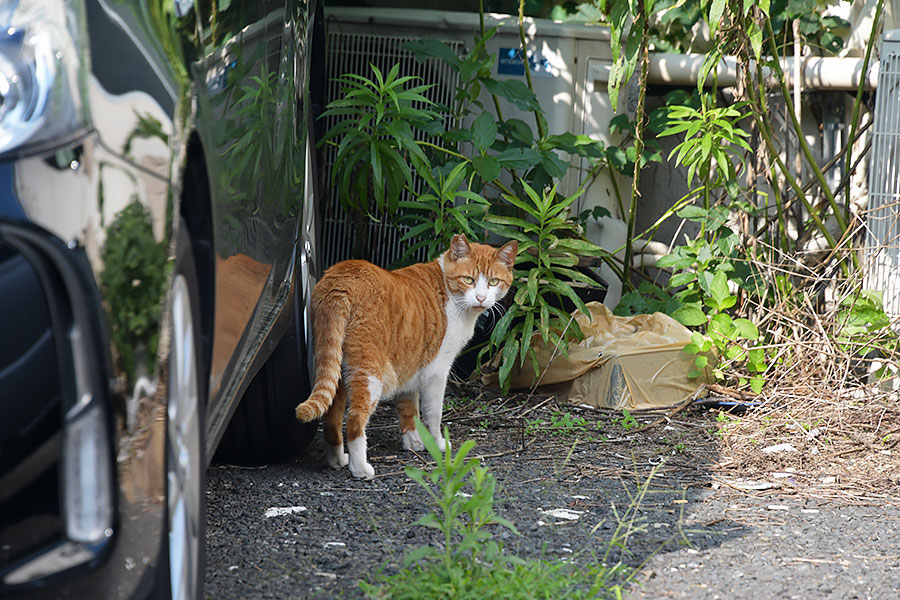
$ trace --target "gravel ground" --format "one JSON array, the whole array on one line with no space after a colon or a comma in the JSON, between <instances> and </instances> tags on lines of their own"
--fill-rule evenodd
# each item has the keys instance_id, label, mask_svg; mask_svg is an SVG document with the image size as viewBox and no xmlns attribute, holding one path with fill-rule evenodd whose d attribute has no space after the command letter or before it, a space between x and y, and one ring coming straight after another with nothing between
<instances>
[{"instance_id":1,"label":"gravel ground","mask_svg":"<svg viewBox=\"0 0 900 600\"><path fill-rule=\"evenodd\" d=\"M445 420L454 441L476 440L475 450L498 480L496 511L515 524L521 535L497 531L506 551L522 557L617 562L640 568L626 588L628 598L900 598L900 504L896 495L842 503L793 492L790 487L747 491L715 470L722 457L714 412L693 407L662 423L652 415L642 415L633 423L615 413L557 405L549 396L497 398L479 388L468 387L449 390ZM433 532L412 524L431 509L426 493L403 474L404 465L426 466L425 457L403 452L392 405L380 406L369 428L369 455L377 474L373 482L354 481L347 470L334 471L325 466L321 436L317 435L306 455L291 463L250 469L214 463L208 472L206 597L210 598L359 598L358 580L373 581L377 572L396 573L404 552L434 541ZM644 490L624 551L609 543L619 523Z\"/></svg>"}]
</instances>

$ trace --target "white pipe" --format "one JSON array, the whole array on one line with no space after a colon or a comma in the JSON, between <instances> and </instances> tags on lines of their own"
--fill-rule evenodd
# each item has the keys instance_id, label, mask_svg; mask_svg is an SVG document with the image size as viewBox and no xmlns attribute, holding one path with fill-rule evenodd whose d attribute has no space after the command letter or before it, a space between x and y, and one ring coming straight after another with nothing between
<instances>
[{"instance_id":1,"label":"white pipe","mask_svg":"<svg viewBox=\"0 0 900 600\"><path fill-rule=\"evenodd\" d=\"M802 87L808 89L855 90L860 80L864 58L847 58L808 56L801 59L802 77ZM706 55L701 54L675 54L651 53L648 77L648 83L685 86L696 85L701 67ZM734 86L737 78L737 58L728 55L720 61L717 70L719 86ZM873 61L866 76L864 86L868 89L876 90L879 67L878 62ZM792 56L780 59L782 69L787 79L788 86L792 85L795 61ZM771 68L763 67L764 76L771 76ZM751 69L755 71L755 66L751 64Z\"/></svg>"}]
</instances>

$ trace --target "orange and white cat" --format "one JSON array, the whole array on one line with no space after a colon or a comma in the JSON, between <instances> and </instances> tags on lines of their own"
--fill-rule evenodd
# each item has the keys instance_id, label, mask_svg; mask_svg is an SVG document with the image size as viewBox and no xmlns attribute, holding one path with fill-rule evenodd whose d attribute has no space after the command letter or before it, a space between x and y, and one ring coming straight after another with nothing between
<instances>
[{"instance_id":1,"label":"orange and white cat","mask_svg":"<svg viewBox=\"0 0 900 600\"><path fill-rule=\"evenodd\" d=\"M362 260L347 260L329 268L315 287L312 299L316 380L309 398L295 408L296 419L306 422L324 416L323 423L327 462L335 469L347 465L355 478L373 479L375 469L368 463L365 428L379 400L396 397L404 449L423 449L422 442L413 425L421 407L422 419L443 452L446 444L440 430L444 392L453 361L472 336L477 318L493 306L509 291L518 244L512 240L499 248L470 242L462 235L453 236L449 248L437 260L389 271ZM347 451L343 447L342 424L348 393L351 401L347 419Z\"/></svg>"}]
</instances>

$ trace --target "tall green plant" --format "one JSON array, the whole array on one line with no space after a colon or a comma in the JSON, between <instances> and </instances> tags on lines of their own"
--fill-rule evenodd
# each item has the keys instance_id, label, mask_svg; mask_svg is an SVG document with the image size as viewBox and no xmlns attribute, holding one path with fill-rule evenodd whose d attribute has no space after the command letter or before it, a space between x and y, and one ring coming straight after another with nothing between
<instances>
[{"instance_id":1,"label":"tall green plant","mask_svg":"<svg viewBox=\"0 0 900 600\"><path fill-rule=\"evenodd\" d=\"M694 328L692 340L683 351L695 355L693 368L689 373L689 377L702 377L709 370L715 381L749 387L758 394L765 382L763 375L768 366L766 353L761 346L759 329L753 322L737 315L738 293L756 293L758 282L742 253L739 236L728 227L730 209L720 206L707 210L697 206L686 206L676 214L683 219L699 223L702 231L706 233L683 245L675 247L670 254L659 259L655 266L671 270L672 274L664 289L647 282L636 292L625 295L615 312L619 315L664 310L686 326Z\"/></svg>"},{"instance_id":2,"label":"tall green plant","mask_svg":"<svg viewBox=\"0 0 900 600\"><path fill-rule=\"evenodd\" d=\"M564 299L588 315L584 302L572 288L573 282L594 286L598 283L577 268L580 256L604 256L607 252L592 243L576 237L578 224L568 216L568 208L578 198L577 194L558 200L555 187L540 193L523 182L524 198L505 194L504 199L523 216L491 214L486 217L486 226L496 233L519 241L518 269L514 270L513 303L494 328L490 340L490 348L500 353L499 380L504 391L509 388L509 376L516 363L522 368L529 358L536 380L539 376L539 365L532 342L535 333L546 343L557 345L565 354L568 342L584 338L579 325L564 308Z\"/></svg>"},{"instance_id":3,"label":"tall green plant","mask_svg":"<svg viewBox=\"0 0 900 600\"><path fill-rule=\"evenodd\" d=\"M163 294L165 283L166 245L155 240L152 230L150 213L144 205L135 199L118 213L110 226L101 251L104 267L100 279L101 290L109 305L111 335L120 365L133 383L138 365L139 355L142 351L150 364L144 366L152 373L158 341L159 304Z\"/></svg>"},{"instance_id":4,"label":"tall green plant","mask_svg":"<svg viewBox=\"0 0 900 600\"><path fill-rule=\"evenodd\" d=\"M469 239L477 239L481 236L475 230L483 225L482 221L489 207L489 203L480 195L471 190L474 173L466 177L466 162L459 162L446 176L436 169L433 174L424 172L420 174L429 191L419 195L415 200L399 202L399 206L403 213L398 222L410 226L400 241L412 243L406 247L404 257L410 257L421 249L425 249L428 260L434 259L448 248L452 237L459 233L465 234ZM465 181L467 189L461 189Z\"/></svg>"},{"instance_id":5,"label":"tall green plant","mask_svg":"<svg viewBox=\"0 0 900 600\"><path fill-rule=\"evenodd\" d=\"M434 104L422 94L431 86L425 84L406 88L416 77L399 75L399 65L394 65L385 77L375 65L370 65L374 79L355 74L346 74L338 78L343 87L342 98L329 103L321 118L336 116L341 120L326 133L320 144L335 142L337 147L331 174L331 184L336 187L340 201L346 210L367 213L377 208L391 213L395 212L399 204L401 191L412 186L412 168L420 172L429 172L429 161L414 139L412 125L426 126L439 116L430 108ZM370 198L374 200L375 206L370 206Z\"/></svg>"},{"instance_id":6,"label":"tall green plant","mask_svg":"<svg viewBox=\"0 0 900 600\"><path fill-rule=\"evenodd\" d=\"M380 585L361 582L360 586L367 597L382 600L481 600L485 598L502 598L510 600L532 600L536 598L565 598L575 600L622 597L622 587L635 572L620 563L605 566L613 547L625 549L628 536L635 528L633 516L638 510L643 491L621 519L601 564L577 565L571 562L525 560L506 553L495 539L492 529L501 527L518 534L513 524L494 512L496 480L486 467L481 466L478 459L468 457L475 444L471 440L464 442L455 454L448 448L443 454L427 429L417 420L416 427L435 465L429 472L413 467L405 468L406 474L427 492L435 509L415 523L440 532L441 544L422 546L404 555L404 567L395 575L379 577Z\"/></svg>"},{"instance_id":7,"label":"tall green plant","mask_svg":"<svg viewBox=\"0 0 900 600\"><path fill-rule=\"evenodd\" d=\"M500 550L488 529L490 525L500 525L517 534L514 524L493 512L494 494L497 481L477 459L467 457L476 444L471 440L465 441L455 453L449 451L441 452L434 439L417 418L416 429L437 466L428 474L413 467L406 467L405 474L424 488L438 507L438 511L429 513L415 523L438 530L444 542L440 550L427 545L413 555L406 558L409 562L426 556L439 555L443 566L449 573L459 561L471 564L484 555L496 555ZM460 494L464 488L471 490L467 495ZM449 432L445 430L445 438L449 440Z\"/></svg>"},{"instance_id":8,"label":"tall green plant","mask_svg":"<svg viewBox=\"0 0 900 600\"><path fill-rule=\"evenodd\" d=\"M689 188L694 178L700 178L702 185L699 192L703 199L703 207L708 210L711 206L710 196L713 189L724 187L733 200L739 195L738 166L744 164L743 151L752 151L747 141L751 134L738 127L737 122L748 116L739 110L743 103L722 107L711 106L714 100L709 94L700 95L700 108L684 104L669 105L666 126L659 136L684 135L684 139L673 148L667 159L675 158L675 164L687 167L687 179Z\"/></svg>"}]
</instances>

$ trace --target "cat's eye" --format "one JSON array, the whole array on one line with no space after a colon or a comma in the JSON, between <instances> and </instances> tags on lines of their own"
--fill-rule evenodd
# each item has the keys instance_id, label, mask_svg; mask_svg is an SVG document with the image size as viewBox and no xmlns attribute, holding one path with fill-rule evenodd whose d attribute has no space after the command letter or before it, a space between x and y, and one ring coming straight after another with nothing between
<instances>
[{"instance_id":1,"label":"cat's eye","mask_svg":"<svg viewBox=\"0 0 900 600\"><path fill-rule=\"evenodd\" d=\"M474 278L473 278L469 276L463 276L461 279L463 283L467 284L465 285L470 285L474 283Z\"/></svg>"},{"instance_id":2,"label":"cat's eye","mask_svg":"<svg viewBox=\"0 0 900 600\"><path fill-rule=\"evenodd\" d=\"M495 286L499 284L499 279L497 278L492 278L488 281L488 285L491 286Z\"/></svg>"}]
</instances>

